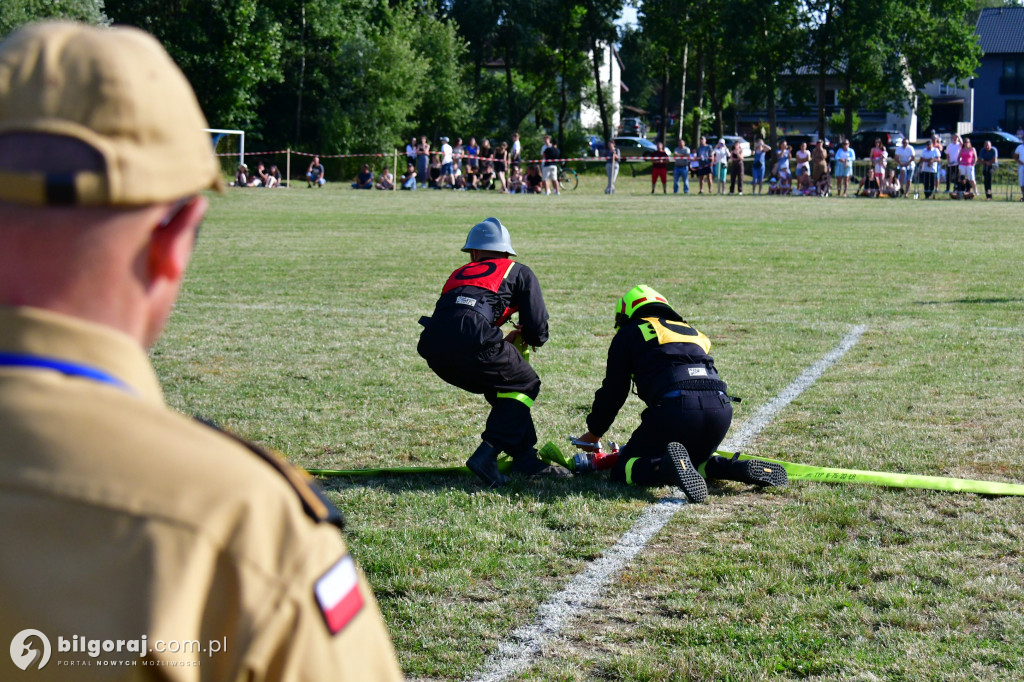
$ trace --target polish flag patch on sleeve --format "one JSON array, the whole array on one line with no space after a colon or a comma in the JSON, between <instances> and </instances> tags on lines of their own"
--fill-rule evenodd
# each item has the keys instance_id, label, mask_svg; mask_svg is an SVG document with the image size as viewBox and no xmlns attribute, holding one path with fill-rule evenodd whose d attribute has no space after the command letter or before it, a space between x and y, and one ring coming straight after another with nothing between
<instances>
[{"instance_id":1,"label":"polish flag patch on sleeve","mask_svg":"<svg viewBox=\"0 0 1024 682\"><path fill-rule=\"evenodd\" d=\"M354 561L347 553L317 581L314 588L315 596L330 633L334 635L341 631L363 607L364 601L359 587L358 574Z\"/></svg>"}]
</instances>

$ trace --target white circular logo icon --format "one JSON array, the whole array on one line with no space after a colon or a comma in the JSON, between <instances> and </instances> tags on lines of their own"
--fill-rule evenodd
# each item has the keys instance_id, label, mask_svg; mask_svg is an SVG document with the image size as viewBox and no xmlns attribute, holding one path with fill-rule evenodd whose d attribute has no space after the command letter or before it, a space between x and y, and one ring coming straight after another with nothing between
<instances>
[{"instance_id":1,"label":"white circular logo icon","mask_svg":"<svg viewBox=\"0 0 1024 682\"><path fill-rule=\"evenodd\" d=\"M12 641L10 648L11 657L14 663L22 670L26 670L31 667L38 669L44 668L51 656L51 646L49 640L41 631L33 629L25 629L17 634Z\"/></svg>"}]
</instances>

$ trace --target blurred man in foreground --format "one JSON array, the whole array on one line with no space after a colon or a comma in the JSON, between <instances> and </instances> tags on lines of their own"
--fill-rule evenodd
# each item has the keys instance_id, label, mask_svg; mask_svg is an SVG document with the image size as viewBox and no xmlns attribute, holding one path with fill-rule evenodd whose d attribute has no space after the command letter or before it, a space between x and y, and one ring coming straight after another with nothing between
<instances>
[{"instance_id":1,"label":"blurred man in foreground","mask_svg":"<svg viewBox=\"0 0 1024 682\"><path fill-rule=\"evenodd\" d=\"M31 679L304 679L393 680L402 677L373 595L347 550L339 532L342 518L305 476L275 455L168 410L145 352L158 338L177 297L207 203L200 191L223 186L200 108L185 78L154 38L136 29L102 29L55 21L20 29L0 45L0 358L0 641L13 643L0 678L13 679L13 666L38 668Z\"/></svg>"}]
</instances>

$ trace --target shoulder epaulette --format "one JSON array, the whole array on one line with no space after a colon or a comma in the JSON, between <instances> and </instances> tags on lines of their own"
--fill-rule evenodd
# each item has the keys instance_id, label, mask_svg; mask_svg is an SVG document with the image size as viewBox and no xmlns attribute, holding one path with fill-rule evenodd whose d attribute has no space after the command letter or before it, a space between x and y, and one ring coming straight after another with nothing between
<instances>
[{"instance_id":1,"label":"shoulder epaulette","mask_svg":"<svg viewBox=\"0 0 1024 682\"><path fill-rule=\"evenodd\" d=\"M261 445L247 440L220 427L214 423L195 416L195 420L238 443L268 464L287 481L299 496L304 512L318 523L329 523L340 529L344 529L344 519L342 514L330 501L315 480L307 472L292 465L283 454Z\"/></svg>"}]
</instances>

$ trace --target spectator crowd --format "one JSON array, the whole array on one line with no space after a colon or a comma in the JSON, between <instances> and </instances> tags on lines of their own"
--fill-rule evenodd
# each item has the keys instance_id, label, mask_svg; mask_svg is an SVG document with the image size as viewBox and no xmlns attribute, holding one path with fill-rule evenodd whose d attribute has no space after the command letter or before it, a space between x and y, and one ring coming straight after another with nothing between
<instances>
[{"instance_id":1,"label":"spectator crowd","mask_svg":"<svg viewBox=\"0 0 1024 682\"><path fill-rule=\"evenodd\" d=\"M713 146L702 136L692 149L683 138L670 150L659 140L655 150L635 159L651 163L651 194L655 193L660 182L662 194L667 192L671 167L673 193L691 194L691 180L697 185L697 194L744 194L749 162L749 192L753 194L882 198L911 196L933 199L944 193L955 199L973 199L983 191L986 199L991 199L994 175L1000 161L997 149L987 140L977 149L969 137L953 134L945 145L938 134L926 140L923 148L915 148L903 137L891 155L879 137L865 158L859 159L846 138L835 145L822 139L792 148L784 138L774 148L758 137L747 152L738 140L730 148L722 138ZM524 162L519 134L512 134L511 142L455 138L441 137L435 150L425 136L411 138L405 146L405 172L397 177L386 167L376 176L368 163L363 165L351 185L353 189L388 190L449 189L459 191L494 190L502 193L560 194L559 169L564 155L547 134L536 162ZM278 187L282 177L277 167L259 163L252 175L244 164L238 165L234 187ZM620 166L624 159L614 140L608 140L601 152L607 178L605 194L614 194ZM324 165L314 155L305 174L308 188L321 187L326 183ZM1024 143L1013 152L1021 194L1020 200L1024 202Z\"/></svg>"}]
</instances>

